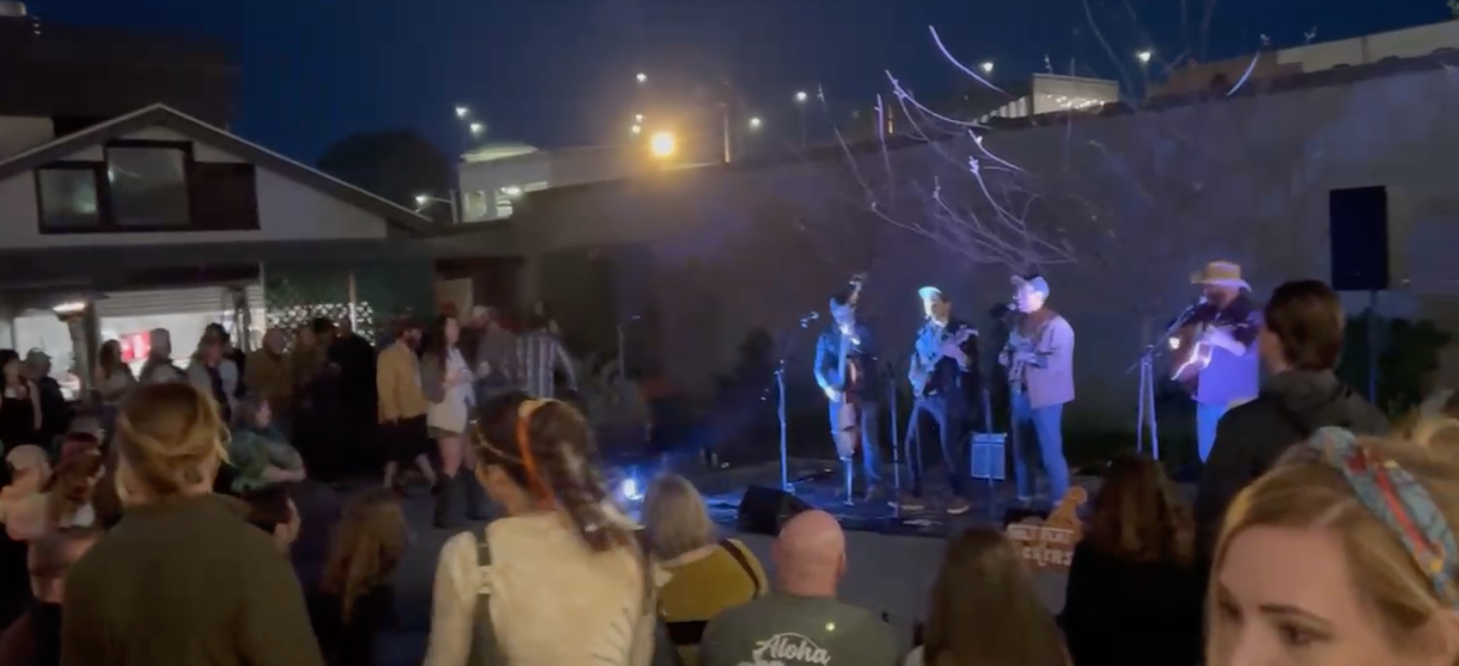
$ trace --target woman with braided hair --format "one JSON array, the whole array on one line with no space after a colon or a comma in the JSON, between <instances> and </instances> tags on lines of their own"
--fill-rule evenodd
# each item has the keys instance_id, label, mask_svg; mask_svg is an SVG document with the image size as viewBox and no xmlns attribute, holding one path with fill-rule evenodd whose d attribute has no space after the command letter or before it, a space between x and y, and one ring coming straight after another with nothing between
<instances>
[{"instance_id":1,"label":"woman with braided hair","mask_svg":"<svg viewBox=\"0 0 1459 666\"><path fill-rule=\"evenodd\" d=\"M577 410L565 403L513 393L490 399L478 408L473 437L477 453L476 478L508 515L489 524L482 533L464 533L449 540L441 550L433 593L433 609L427 666L478 666L482 664L509 664L513 666L563 666L569 664L600 664L604 666L645 666L654 657L655 599L659 575L638 543L635 525L612 505L598 466L592 428Z\"/></svg>"},{"instance_id":2,"label":"woman with braided hair","mask_svg":"<svg viewBox=\"0 0 1459 666\"><path fill-rule=\"evenodd\" d=\"M1459 662L1459 555L1453 527L1459 519L1459 420L1431 418L1388 438L1363 437L1337 427L1320 428L1307 442L1291 447L1273 469L1241 492L1230 506L1217 544L1207 604L1208 631L1205 663L1211 666L1265 665L1342 666L1453 666Z\"/></svg>"}]
</instances>

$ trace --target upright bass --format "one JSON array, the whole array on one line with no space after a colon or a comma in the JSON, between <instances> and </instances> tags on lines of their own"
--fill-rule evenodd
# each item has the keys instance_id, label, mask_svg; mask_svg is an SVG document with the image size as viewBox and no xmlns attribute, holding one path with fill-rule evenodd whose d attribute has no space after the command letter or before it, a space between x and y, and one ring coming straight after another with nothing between
<instances>
[{"instance_id":1,"label":"upright bass","mask_svg":"<svg viewBox=\"0 0 1459 666\"><path fill-rule=\"evenodd\" d=\"M862 440L861 429L861 406L857 389L863 378L864 368L860 367L859 360L850 356L855 330L841 332L836 376L842 378L836 413L836 445L838 456L844 459L853 456ZM850 281L851 290L845 307L855 310L866 279L866 274L856 274Z\"/></svg>"}]
</instances>

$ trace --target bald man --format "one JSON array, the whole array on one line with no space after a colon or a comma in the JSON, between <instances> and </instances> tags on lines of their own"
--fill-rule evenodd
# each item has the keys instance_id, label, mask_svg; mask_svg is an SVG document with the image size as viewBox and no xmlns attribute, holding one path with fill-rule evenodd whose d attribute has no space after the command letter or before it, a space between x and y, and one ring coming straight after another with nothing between
<instances>
[{"instance_id":1,"label":"bald man","mask_svg":"<svg viewBox=\"0 0 1459 666\"><path fill-rule=\"evenodd\" d=\"M699 647L699 666L739 666L743 664L779 663L784 665L889 666L899 663L900 654L891 628L871 612L836 600L837 584L846 571L846 538L835 517L823 511L807 511L786 522L771 550L775 569L775 588L770 594L725 611L708 623Z\"/></svg>"}]
</instances>

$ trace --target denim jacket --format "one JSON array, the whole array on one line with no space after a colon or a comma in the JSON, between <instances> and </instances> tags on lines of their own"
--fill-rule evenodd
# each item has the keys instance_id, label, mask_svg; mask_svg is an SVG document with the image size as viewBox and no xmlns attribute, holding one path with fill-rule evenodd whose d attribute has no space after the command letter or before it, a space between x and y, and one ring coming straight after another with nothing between
<instances>
[{"instance_id":1,"label":"denim jacket","mask_svg":"<svg viewBox=\"0 0 1459 666\"><path fill-rule=\"evenodd\" d=\"M858 341L848 349L848 364L857 361L859 372L856 395L864 400L876 400L879 394L877 349L870 329L866 324L856 323L855 330ZM822 332L817 341L815 364L815 376L819 387L841 390L845 379L839 375L839 357L842 335L838 326L830 325Z\"/></svg>"}]
</instances>

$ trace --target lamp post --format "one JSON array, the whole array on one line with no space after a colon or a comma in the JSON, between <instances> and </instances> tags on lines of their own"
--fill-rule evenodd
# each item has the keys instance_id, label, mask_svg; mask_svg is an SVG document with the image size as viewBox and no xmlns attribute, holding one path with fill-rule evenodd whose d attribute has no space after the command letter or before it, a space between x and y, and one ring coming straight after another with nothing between
<instances>
[{"instance_id":1,"label":"lamp post","mask_svg":"<svg viewBox=\"0 0 1459 666\"><path fill-rule=\"evenodd\" d=\"M444 203L450 207L451 219L452 223L458 225L463 222L457 200L459 195L455 189L449 190L449 198L439 198L424 194L419 194L415 196L415 201L417 205L416 212L420 212L433 203Z\"/></svg>"}]
</instances>

